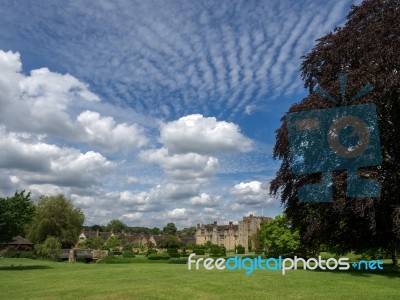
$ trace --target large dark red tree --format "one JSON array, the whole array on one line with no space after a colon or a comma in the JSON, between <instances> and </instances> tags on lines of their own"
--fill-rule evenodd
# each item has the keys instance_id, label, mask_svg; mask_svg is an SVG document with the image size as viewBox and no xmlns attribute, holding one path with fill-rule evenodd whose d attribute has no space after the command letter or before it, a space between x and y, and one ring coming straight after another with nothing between
<instances>
[{"instance_id":1,"label":"large dark red tree","mask_svg":"<svg viewBox=\"0 0 400 300\"><path fill-rule=\"evenodd\" d=\"M346 193L346 171L333 172L333 202L323 203L313 203L299 202L297 191L303 184L320 180L320 174L297 176L293 175L290 157L286 115L282 119L281 127L277 131L274 157L281 159L281 166L271 184L271 192L280 195L288 217L292 220L294 226L300 230L302 244L307 247L317 249L322 244L339 253L350 251L362 251L381 248L391 252L393 263L397 264L396 252L400 247L400 63L400 0L366 0L358 6L353 6L347 17L346 24L318 40L316 45L309 54L303 57L301 74L310 95L290 108L288 112L293 112L334 107L334 103L325 100L313 91L320 85L338 100L340 96L338 74L342 72L348 73L348 81L346 95L353 96L370 81L374 90L350 104L374 103L377 108L383 163L377 167L363 168L360 172L361 176L378 179L382 185L381 198L347 198Z\"/></svg>"}]
</instances>

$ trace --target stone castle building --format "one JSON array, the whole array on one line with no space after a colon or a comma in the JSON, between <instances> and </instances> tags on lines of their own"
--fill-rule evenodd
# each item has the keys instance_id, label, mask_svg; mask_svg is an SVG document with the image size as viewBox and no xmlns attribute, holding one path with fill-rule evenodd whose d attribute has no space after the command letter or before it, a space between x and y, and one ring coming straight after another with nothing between
<instances>
[{"instance_id":1,"label":"stone castle building","mask_svg":"<svg viewBox=\"0 0 400 300\"><path fill-rule=\"evenodd\" d=\"M216 221L212 224L208 224L204 225L197 224L196 239L196 244L203 244L210 240L214 244L224 246L228 250L234 250L237 245L242 245L247 253L249 249L249 241L257 232L260 227L262 221L266 221L272 219L267 217L259 217L251 215L243 218L243 220L238 222L238 225L234 225L232 221L227 225L218 225ZM253 249L254 249L254 241L250 241Z\"/></svg>"}]
</instances>

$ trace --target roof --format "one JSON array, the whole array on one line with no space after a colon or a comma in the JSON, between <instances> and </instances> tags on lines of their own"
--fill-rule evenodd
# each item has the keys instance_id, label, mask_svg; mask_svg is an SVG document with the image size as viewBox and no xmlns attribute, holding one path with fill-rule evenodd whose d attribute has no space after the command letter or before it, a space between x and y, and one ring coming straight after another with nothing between
<instances>
[{"instance_id":1,"label":"roof","mask_svg":"<svg viewBox=\"0 0 400 300\"><path fill-rule=\"evenodd\" d=\"M157 242L162 240L163 238L163 236L161 235L153 235L153 239Z\"/></svg>"},{"instance_id":2,"label":"roof","mask_svg":"<svg viewBox=\"0 0 400 300\"><path fill-rule=\"evenodd\" d=\"M13 245L32 245L34 244L24 238L18 235L19 236L14 237L12 242L6 243L4 244Z\"/></svg>"},{"instance_id":3,"label":"roof","mask_svg":"<svg viewBox=\"0 0 400 300\"><path fill-rule=\"evenodd\" d=\"M180 241L184 244L190 243L194 243L196 242L196 238L192 236L183 236L185 237L180 237Z\"/></svg>"},{"instance_id":4,"label":"roof","mask_svg":"<svg viewBox=\"0 0 400 300\"><path fill-rule=\"evenodd\" d=\"M233 224L231 225L217 225L217 231L223 231L231 229L230 228L231 226L232 230L237 231L238 229L238 225L233 225ZM208 225L203 225L207 231L213 231L215 225L211 224L206 224Z\"/></svg>"},{"instance_id":5,"label":"roof","mask_svg":"<svg viewBox=\"0 0 400 300\"><path fill-rule=\"evenodd\" d=\"M83 233L86 237L87 238L99 236L98 237L104 240L106 240L113 234L110 232L98 232L97 234L97 231L84 231Z\"/></svg>"}]
</instances>

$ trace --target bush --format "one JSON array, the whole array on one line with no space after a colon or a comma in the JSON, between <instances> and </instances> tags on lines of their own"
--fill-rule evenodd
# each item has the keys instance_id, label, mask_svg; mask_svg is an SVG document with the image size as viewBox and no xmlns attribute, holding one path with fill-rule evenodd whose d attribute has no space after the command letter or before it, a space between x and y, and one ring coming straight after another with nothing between
<instances>
[{"instance_id":1,"label":"bush","mask_svg":"<svg viewBox=\"0 0 400 300\"><path fill-rule=\"evenodd\" d=\"M130 250L126 250L122 253L122 257L125 258L131 258L135 257L135 254Z\"/></svg>"},{"instance_id":2,"label":"bush","mask_svg":"<svg viewBox=\"0 0 400 300\"><path fill-rule=\"evenodd\" d=\"M217 257L226 256L225 247L216 245L212 245L210 248L210 257Z\"/></svg>"},{"instance_id":3,"label":"bush","mask_svg":"<svg viewBox=\"0 0 400 300\"><path fill-rule=\"evenodd\" d=\"M158 254L153 253L148 255L148 259L153 260L166 260L170 259L170 256L168 254L164 253Z\"/></svg>"},{"instance_id":4,"label":"bush","mask_svg":"<svg viewBox=\"0 0 400 300\"><path fill-rule=\"evenodd\" d=\"M264 250L263 252L263 248L256 248L255 250L255 254L259 254L259 255L263 254Z\"/></svg>"},{"instance_id":5,"label":"bush","mask_svg":"<svg viewBox=\"0 0 400 300\"><path fill-rule=\"evenodd\" d=\"M258 258L258 255L246 255L241 257L242 259L247 258L253 259Z\"/></svg>"},{"instance_id":6,"label":"bush","mask_svg":"<svg viewBox=\"0 0 400 300\"><path fill-rule=\"evenodd\" d=\"M136 258L129 258L110 256L105 256L97 261L98 263L109 264L121 264L130 263L134 263L135 259Z\"/></svg>"},{"instance_id":7,"label":"bush","mask_svg":"<svg viewBox=\"0 0 400 300\"><path fill-rule=\"evenodd\" d=\"M132 247L133 248L132 244L126 244L124 245L122 250L125 251L132 251Z\"/></svg>"},{"instance_id":8,"label":"bush","mask_svg":"<svg viewBox=\"0 0 400 300\"><path fill-rule=\"evenodd\" d=\"M188 260L187 258L170 258L168 261L168 263L173 264L187 264Z\"/></svg>"},{"instance_id":9,"label":"bush","mask_svg":"<svg viewBox=\"0 0 400 300\"><path fill-rule=\"evenodd\" d=\"M241 245L239 244L235 249L237 254L245 254L245 248Z\"/></svg>"},{"instance_id":10,"label":"bush","mask_svg":"<svg viewBox=\"0 0 400 300\"><path fill-rule=\"evenodd\" d=\"M11 250L9 251L5 251L2 256L5 258L18 258L20 253L18 252L20 251Z\"/></svg>"},{"instance_id":11,"label":"bush","mask_svg":"<svg viewBox=\"0 0 400 300\"><path fill-rule=\"evenodd\" d=\"M36 259L36 256L33 251L21 251L19 255L19 258L23 258Z\"/></svg>"},{"instance_id":12,"label":"bush","mask_svg":"<svg viewBox=\"0 0 400 300\"><path fill-rule=\"evenodd\" d=\"M204 255L205 253L204 249L194 249L194 251L193 252L197 255Z\"/></svg>"},{"instance_id":13,"label":"bush","mask_svg":"<svg viewBox=\"0 0 400 300\"><path fill-rule=\"evenodd\" d=\"M168 248L167 251L168 254L177 254L178 253L178 249L176 248Z\"/></svg>"},{"instance_id":14,"label":"bush","mask_svg":"<svg viewBox=\"0 0 400 300\"><path fill-rule=\"evenodd\" d=\"M146 252L146 256L149 256L151 254L156 254L159 252L157 250L153 249L148 249L147 254Z\"/></svg>"},{"instance_id":15,"label":"bush","mask_svg":"<svg viewBox=\"0 0 400 300\"><path fill-rule=\"evenodd\" d=\"M182 256L178 253L168 253L168 255L172 258L179 258Z\"/></svg>"},{"instance_id":16,"label":"bush","mask_svg":"<svg viewBox=\"0 0 400 300\"><path fill-rule=\"evenodd\" d=\"M61 244L56 237L49 237L43 242L45 243L36 245L36 252L42 257L51 259L56 261L60 259L61 249Z\"/></svg>"}]
</instances>

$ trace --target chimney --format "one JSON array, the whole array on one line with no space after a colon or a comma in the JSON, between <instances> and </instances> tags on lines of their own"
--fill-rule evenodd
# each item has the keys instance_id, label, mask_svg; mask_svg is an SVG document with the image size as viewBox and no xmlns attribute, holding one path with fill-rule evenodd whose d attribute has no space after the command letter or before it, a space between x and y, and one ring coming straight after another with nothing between
<instances>
[{"instance_id":1,"label":"chimney","mask_svg":"<svg viewBox=\"0 0 400 300\"><path fill-rule=\"evenodd\" d=\"M97 229L96 234L97 238L99 235L99 229Z\"/></svg>"},{"instance_id":2,"label":"chimney","mask_svg":"<svg viewBox=\"0 0 400 300\"><path fill-rule=\"evenodd\" d=\"M200 228L200 224L197 224L197 228L199 229Z\"/></svg>"}]
</instances>

